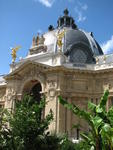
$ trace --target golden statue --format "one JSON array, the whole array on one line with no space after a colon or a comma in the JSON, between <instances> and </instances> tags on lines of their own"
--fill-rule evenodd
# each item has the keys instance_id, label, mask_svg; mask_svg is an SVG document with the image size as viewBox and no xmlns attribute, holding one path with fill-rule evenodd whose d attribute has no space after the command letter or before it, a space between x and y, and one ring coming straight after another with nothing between
<instances>
[{"instance_id":1,"label":"golden statue","mask_svg":"<svg viewBox=\"0 0 113 150\"><path fill-rule=\"evenodd\" d=\"M13 48L11 48L12 52L11 54L12 56L12 63L14 63L17 57L16 52L17 54L18 49L22 48L20 47L22 46L17 46Z\"/></svg>"},{"instance_id":2,"label":"golden statue","mask_svg":"<svg viewBox=\"0 0 113 150\"><path fill-rule=\"evenodd\" d=\"M66 31L64 29L62 32L58 33L57 38L57 44L61 50L63 44L62 41L63 38Z\"/></svg>"}]
</instances>

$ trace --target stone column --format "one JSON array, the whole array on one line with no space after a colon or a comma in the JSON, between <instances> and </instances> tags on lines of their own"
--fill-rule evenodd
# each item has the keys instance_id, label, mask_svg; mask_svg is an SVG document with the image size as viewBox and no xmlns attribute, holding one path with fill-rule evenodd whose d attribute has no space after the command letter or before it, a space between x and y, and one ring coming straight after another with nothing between
<instances>
[{"instance_id":1,"label":"stone column","mask_svg":"<svg viewBox=\"0 0 113 150\"><path fill-rule=\"evenodd\" d=\"M67 114L66 119L67 123L66 121L67 125L67 129L66 129L69 137L71 137L71 133L72 123L72 112L69 110L67 110ZM69 98L67 99L68 103L72 103L72 102L71 98Z\"/></svg>"},{"instance_id":2,"label":"stone column","mask_svg":"<svg viewBox=\"0 0 113 150\"><path fill-rule=\"evenodd\" d=\"M59 110L58 114L59 116L58 120L59 124L58 122L59 126L58 127L58 132L61 133L65 133L65 132L66 128L65 130L66 124L65 125L66 121L65 123L66 117L66 113L65 115L66 111L66 107L65 109L63 105L59 103L58 108L59 106Z\"/></svg>"},{"instance_id":3,"label":"stone column","mask_svg":"<svg viewBox=\"0 0 113 150\"><path fill-rule=\"evenodd\" d=\"M49 127L50 132L56 132L57 128L57 116L58 112L57 114L58 108L58 104L57 91L56 90L57 84L55 80L49 80L47 84L46 90L45 94L46 92L45 96L46 94L46 99L47 103L45 107L45 116L49 114L51 108L51 111L52 109L54 119L51 123Z\"/></svg>"},{"instance_id":4,"label":"stone column","mask_svg":"<svg viewBox=\"0 0 113 150\"><path fill-rule=\"evenodd\" d=\"M8 87L6 90L5 103L5 108L10 109L8 110L13 110L15 105L15 101L17 97L16 96L16 92L13 87Z\"/></svg>"}]
</instances>

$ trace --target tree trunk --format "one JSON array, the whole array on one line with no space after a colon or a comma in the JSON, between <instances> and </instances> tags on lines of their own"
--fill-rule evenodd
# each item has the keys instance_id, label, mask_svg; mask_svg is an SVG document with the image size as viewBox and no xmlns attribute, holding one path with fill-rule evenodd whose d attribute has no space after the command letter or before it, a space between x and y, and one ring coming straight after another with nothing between
<instances>
[{"instance_id":1,"label":"tree trunk","mask_svg":"<svg viewBox=\"0 0 113 150\"><path fill-rule=\"evenodd\" d=\"M102 150L101 142L101 138L96 138L96 150Z\"/></svg>"},{"instance_id":2,"label":"tree trunk","mask_svg":"<svg viewBox=\"0 0 113 150\"><path fill-rule=\"evenodd\" d=\"M99 144L99 139L96 139L96 150L100 150L99 147L100 147Z\"/></svg>"}]
</instances>

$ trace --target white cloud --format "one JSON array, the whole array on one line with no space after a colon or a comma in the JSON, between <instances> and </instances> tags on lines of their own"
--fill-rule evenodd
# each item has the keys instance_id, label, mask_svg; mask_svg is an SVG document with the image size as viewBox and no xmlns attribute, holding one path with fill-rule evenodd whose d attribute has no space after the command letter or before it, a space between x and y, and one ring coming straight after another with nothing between
<instances>
[{"instance_id":1,"label":"white cloud","mask_svg":"<svg viewBox=\"0 0 113 150\"><path fill-rule=\"evenodd\" d=\"M86 16L82 16L81 12L78 17L78 22L82 22L86 20Z\"/></svg>"},{"instance_id":2,"label":"white cloud","mask_svg":"<svg viewBox=\"0 0 113 150\"><path fill-rule=\"evenodd\" d=\"M75 11L77 15L77 22L82 22L86 20L86 16L83 16L83 12L77 7L75 7Z\"/></svg>"},{"instance_id":3,"label":"white cloud","mask_svg":"<svg viewBox=\"0 0 113 150\"><path fill-rule=\"evenodd\" d=\"M78 1L78 3L74 10L75 10L75 12L77 15L77 22L81 22L85 21L87 17L83 14L88 8L87 4L84 4Z\"/></svg>"},{"instance_id":4,"label":"white cloud","mask_svg":"<svg viewBox=\"0 0 113 150\"><path fill-rule=\"evenodd\" d=\"M101 45L102 48L104 53L106 54L112 51L113 53L113 35L112 35L110 40L107 41L102 44Z\"/></svg>"},{"instance_id":5,"label":"white cloud","mask_svg":"<svg viewBox=\"0 0 113 150\"><path fill-rule=\"evenodd\" d=\"M34 0L36 3L38 1L39 2L45 6L50 8L50 6L51 8L55 0Z\"/></svg>"},{"instance_id":6,"label":"white cloud","mask_svg":"<svg viewBox=\"0 0 113 150\"><path fill-rule=\"evenodd\" d=\"M80 7L84 10L87 10L88 8L87 4L85 4Z\"/></svg>"}]
</instances>

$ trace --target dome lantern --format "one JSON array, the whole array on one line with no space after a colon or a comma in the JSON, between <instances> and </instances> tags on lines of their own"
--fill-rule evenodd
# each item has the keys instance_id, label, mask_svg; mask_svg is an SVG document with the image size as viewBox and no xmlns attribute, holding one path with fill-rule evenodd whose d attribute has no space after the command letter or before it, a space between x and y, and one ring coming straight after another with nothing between
<instances>
[{"instance_id":1,"label":"dome lantern","mask_svg":"<svg viewBox=\"0 0 113 150\"><path fill-rule=\"evenodd\" d=\"M69 12L67 8L64 10L64 16L68 16Z\"/></svg>"},{"instance_id":2,"label":"dome lantern","mask_svg":"<svg viewBox=\"0 0 113 150\"><path fill-rule=\"evenodd\" d=\"M77 25L75 24L74 19L70 16L68 15L69 13L68 9L65 9L64 12L64 16L60 17L59 18L57 22L58 24L58 28L61 27L59 28L66 27L72 27L73 29L77 29Z\"/></svg>"}]
</instances>

